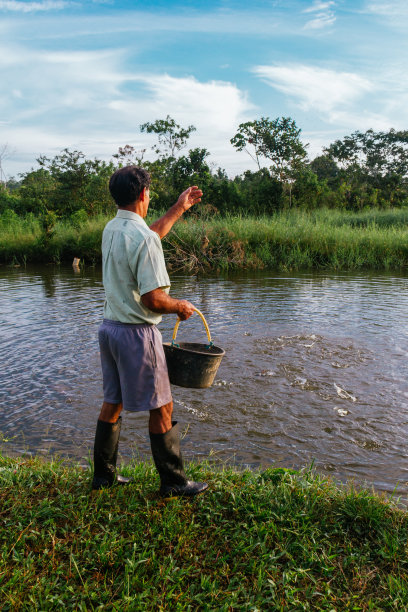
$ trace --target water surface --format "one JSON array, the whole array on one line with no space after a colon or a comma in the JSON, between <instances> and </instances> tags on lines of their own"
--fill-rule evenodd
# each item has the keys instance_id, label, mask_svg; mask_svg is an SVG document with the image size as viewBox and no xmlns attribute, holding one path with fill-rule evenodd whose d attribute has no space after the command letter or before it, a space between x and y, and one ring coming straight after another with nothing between
<instances>
[{"instance_id":1,"label":"water surface","mask_svg":"<svg viewBox=\"0 0 408 612\"><path fill-rule=\"evenodd\" d=\"M314 462L318 470L342 481L352 479L404 497L408 494L407 454L408 414L408 330L407 326L408 280L405 276L366 274L309 274L281 275L263 273L201 278L181 275L172 277L172 295L189 299L206 315L215 343L227 351L212 389L194 390L173 387L176 416L184 431L183 452L187 458L212 456L215 462L232 461L251 466L281 466L299 468ZM102 397L97 331L102 316L103 292L100 270L90 268L76 275L72 268L42 267L25 269L2 266L0 270L0 428L3 451L9 454L54 452L86 462L89 456ZM125 461L134 456L150 456L146 415L124 413L120 451ZM178 339L202 342L205 334L201 320L196 316L180 325ZM160 327L164 340L170 339L176 316L166 316Z\"/></svg>"}]
</instances>

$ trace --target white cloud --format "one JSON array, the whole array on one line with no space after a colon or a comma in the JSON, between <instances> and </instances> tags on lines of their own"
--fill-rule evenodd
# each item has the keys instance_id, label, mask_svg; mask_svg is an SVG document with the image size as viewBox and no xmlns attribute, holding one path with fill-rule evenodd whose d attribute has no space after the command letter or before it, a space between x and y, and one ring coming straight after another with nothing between
<instances>
[{"instance_id":1,"label":"white cloud","mask_svg":"<svg viewBox=\"0 0 408 612\"><path fill-rule=\"evenodd\" d=\"M303 10L304 13L318 12L323 11L329 9L336 4L334 3L336 2L332 1L323 2L317 0L309 7Z\"/></svg>"},{"instance_id":2,"label":"white cloud","mask_svg":"<svg viewBox=\"0 0 408 612\"><path fill-rule=\"evenodd\" d=\"M163 114L169 108L184 122L190 123L195 121L201 124L205 124L207 129L211 129L223 133L229 133L237 126L237 122L245 113L254 108L248 100L247 96L231 83L219 81L200 82L193 77L177 78L166 75L154 75L156 76L139 77L150 90L155 102L156 112Z\"/></svg>"},{"instance_id":3,"label":"white cloud","mask_svg":"<svg viewBox=\"0 0 408 612\"><path fill-rule=\"evenodd\" d=\"M86 155L97 155L108 160L119 146L129 143L139 148L150 147L153 143L153 136L140 133L139 124L169 115L183 126L193 124L198 128L188 143L192 147L204 147L210 150L217 165L232 167L240 161L229 142L239 123L249 119L249 113L255 110L246 93L232 83L225 81L200 81L192 76L179 78L166 74L148 74L132 73L123 69L125 51L119 50L64 52L37 51L27 54L24 48L14 47L7 62L0 60L0 80L10 84L0 97L0 117L5 121L0 134L0 142L9 142L18 152L21 162L13 164L8 160L8 174L14 174L27 169L27 159L31 151L30 167L39 154L53 155L65 147L83 149ZM4 57L6 49L0 49L0 58ZM232 165L227 162L234 156Z\"/></svg>"},{"instance_id":4,"label":"white cloud","mask_svg":"<svg viewBox=\"0 0 408 612\"><path fill-rule=\"evenodd\" d=\"M303 10L303 13L315 13L314 18L306 22L304 29L309 30L314 30L326 28L332 25L336 20L336 16L332 9L335 5L335 1L322 1L316 0L311 6Z\"/></svg>"},{"instance_id":5,"label":"white cloud","mask_svg":"<svg viewBox=\"0 0 408 612\"><path fill-rule=\"evenodd\" d=\"M253 69L254 73L274 88L293 98L298 105L305 111L316 111L324 114L326 120L333 121L336 114L368 92L374 89L373 84L365 78L353 73L339 72L327 69L299 64L279 66L258 66Z\"/></svg>"},{"instance_id":6,"label":"white cloud","mask_svg":"<svg viewBox=\"0 0 408 612\"><path fill-rule=\"evenodd\" d=\"M56 10L62 10L77 3L68 2L63 0L46 0L42 2L26 2L15 0L0 0L0 10L3 10L13 12L27 13L34 12Z\"/></svg>"},{"instance_id":7,"label":"white cloud","mask_svg":"<svg viewBox=\"0 0 408 612\"><path fill-rule=\"evenodd\" d=\"M63 52L57 53L38 51L27 53L25 49L16 46L11 48L0 48L0 81L9 83L9 90L3 91L0 101L0 114L16 125L35 119L41 121L51 129L60 123L63 114L69 110L71 116L63 121L75 122L77 117L84 113L90 115L91 121L94 113L112 96L118 94L118 86L123 80L118 69L122 55L120 51ZM18 90L22 105L16 104L16 98L11 93Z\"/></svg>"},{"instance_id":8,"label":"white cloud","mask_svg":"<svg viewBox=\"0 0 408 612\"><path fill-rule=\"evenodd\" d=\"M400 40L396 39L391 42L398 42L400 48L405 48L406 32L408 25L408 2L405 0L384 1L380 0L367 0L361 11L363 14L368 14L377 18L380 25L385 30L384 26L389 27L399 32L404 38Z\"/></svg>"},{"instance_id":9,"label":"white cloud","mask_svg":"<svg viewBox=\"0 0 408 612\"><path fill-rule=\"evenodd\" d=\"M322 29L327 27L333 24L336 20L335 14L321 14L317 15L315 19L310 20L305 24L304 28L313 30Z\"/></svg>"},{"instance_id":10,"label":"white cloud","mask_svg":"<svg viewBox=\"0 0 408 612\"><path fill-rule=\"evenodd\" d=\"M365 5L364 10L368 12L376 14L381 16L393 18L399 18L408 16L408 5L406 0L393 0L392 2L388 1L378 0L368 0Z\"/></svg>"},{"instance_id":11,"label":"white cloud","mask_svg":"<svg viewBox=\"0 0 408 612\"><path fill-rule=\"evenodd\" d=\"M392 128L405 130L408 122L408 94L404 85L405 69L402 65L398 70L395 66L391 74L388 69L375 75L375 81L354 73L341 72L304 65L291 65L287 66L257 66L253 72L275 89L285 94L306 114L300 124L306 128L303 132L303 140L310 143L309 154L314 157L322 146L355 130L364 131L370 129L377 131L386 131ZM322 121L319 131L312 131L308 126L319 124ZM323 124L330 125L328 130Z\"/></svg>"},{"instance_id":12,"label":"white cloud","mask_svg":"<svg viewBox=\"0 0 408 612\"><path fill-rule=\"evenodd\" d=\"M167 75L158 75L154 76L138 77L150 93L151 99L148 112L152 119L163 117L170 113L181 125L194 124L198 130L190 137L189 146L194 147L205 147L210 151L216 164L240 172L244 167L248 167L248 160L244 160L246 165L242 167L242 156L238 156L233 150L229 140L234 135L239 124L253 117L248 114L256 112L256 108L249 100L247 95L231 83L218 81L200 82L193 77L177 78ZM147 110L145 105L145 116Z\"/></svg>"}]
</instances>

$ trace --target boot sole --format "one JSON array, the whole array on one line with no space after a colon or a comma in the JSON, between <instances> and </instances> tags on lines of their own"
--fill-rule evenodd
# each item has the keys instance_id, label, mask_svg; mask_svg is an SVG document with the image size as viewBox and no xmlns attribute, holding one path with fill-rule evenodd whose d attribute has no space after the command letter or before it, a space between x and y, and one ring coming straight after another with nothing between
<instances>
[{"instance_id":1,"label":"boot sole","mask_svg":"<svg viewBox=\"0 0 408 612\"><path fill-rule=\"evenodd\" d=\"M179 497L194 497L203 493L208 489L208 484L206 486L197 490L189 490L187 487L186 490L181 489L170 489L165 491L161 490L159 491L159 495L164 498Z\"/></svg>"}]
</instances>

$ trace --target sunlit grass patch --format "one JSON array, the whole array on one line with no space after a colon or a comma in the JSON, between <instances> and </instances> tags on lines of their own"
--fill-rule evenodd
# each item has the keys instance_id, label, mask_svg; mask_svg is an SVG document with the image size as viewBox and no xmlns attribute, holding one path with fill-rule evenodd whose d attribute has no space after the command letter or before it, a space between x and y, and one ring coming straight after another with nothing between
<instances>
[{"instance_id":1,"label":"sunlit grass patch","mask_svg":"<svg viewBox=\"0 0 408 612\"><path fill-rule=\"evenodd\" d=\"M90 472L61 462L0 459L1 531L0 594L3 610L51 609L65 607L70 609L158 610L347 609L405 609L408 605L408 515L389 501L370 492L338 487L309 470L298 472L280 469L238 471L228 467L218 471L208 463L189 465L189 477L209 481L208 493L191 500L175 498L164 500L157 497L158 478L151 462L133 463L124 470L135 478L135 484L94 493L90 493Z\"/></svg>"}]
</instances>

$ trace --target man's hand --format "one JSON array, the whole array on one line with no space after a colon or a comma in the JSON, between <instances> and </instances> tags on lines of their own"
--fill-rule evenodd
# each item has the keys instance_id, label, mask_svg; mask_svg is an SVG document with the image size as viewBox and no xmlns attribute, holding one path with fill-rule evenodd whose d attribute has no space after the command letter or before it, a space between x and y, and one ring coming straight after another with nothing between
<instances>
[{"instance_id":1,"label":"man's hand","mask_svg":"<svg viewBox=\"0 0 408 612\"><path fill-rule=\"evenodd\" d=\"M162 238L170 231L176 221L181 217L183 213L201 200L203 193L197 186L191 186L182 193L175 204L159 219L150 225L150 229L154 231Z\"/></svg>"},{"instance_id":2,"label":"man's hand","mask_svg":"<svg viewBox=\"0 0 408 612\"><path fill-rule=\"evenodd\" d=\"M201 201L201 196L202 198L203 192L196 186L191 186L182 193L179 197L176 205L178 205L183 208L184 212L190 208L197 203Z\"/></svg>"},{"instance_id":3,"label":"man's hand","mask_svg":"<svg viewBox=\"0 0 408 612\"><path fill-rule=\"evenodd\" d=\"M141 296L141 302L145 307L154 312L161 314L169 314L174 313L178 315L181 320L187 320L194 312L194 306L186 300L182 300L174 299L167 294L162 289L158 288L147 293Z\"/></svg>"},{"instance_id":4,"label":"man's hand","mask_svg":"<svg viewBox=\"0 0 408 612\"><path fill-rule=\"evenodd\" d=\"M195 311L195 307L191 303L186 300L178 300L178 306L177 313L179 318L184 321L185 320L189 318Z\"/></svg>"}]
</instances>

